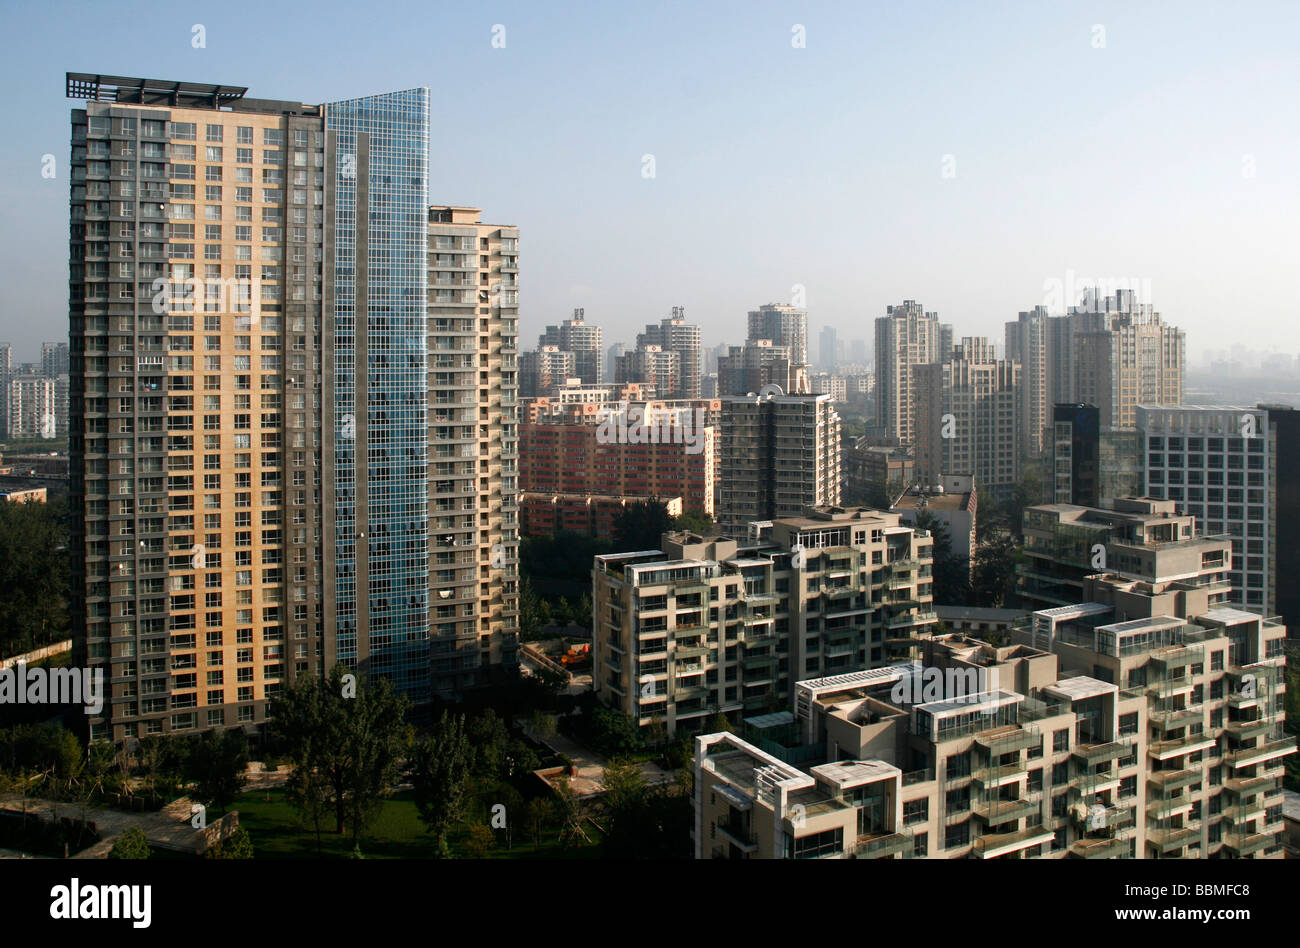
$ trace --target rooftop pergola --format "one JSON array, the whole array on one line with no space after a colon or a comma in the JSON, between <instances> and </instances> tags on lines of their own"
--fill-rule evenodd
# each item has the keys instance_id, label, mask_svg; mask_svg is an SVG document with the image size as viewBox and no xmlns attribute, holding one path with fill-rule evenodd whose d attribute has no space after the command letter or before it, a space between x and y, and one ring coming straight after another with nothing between
<instances>
[{"instance_id":1,"label":"rooftop pergola","mask_svg":"<svg viewBox=\"0 0 1300 948\"><path fill-rule=\"evenodd\" d=\"M78 73L66 73L66 93L68 98L135 104L218 109L244 97L248 87Z\"/></svg>"}]
</instances>

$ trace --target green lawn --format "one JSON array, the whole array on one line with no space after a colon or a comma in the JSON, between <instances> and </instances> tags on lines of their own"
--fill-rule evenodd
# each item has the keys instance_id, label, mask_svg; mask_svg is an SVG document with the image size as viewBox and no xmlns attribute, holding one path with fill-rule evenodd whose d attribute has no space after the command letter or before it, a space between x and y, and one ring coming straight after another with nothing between
<instances>
[{"instance_id":1,"label":"green lawn","mask_svg":"<svg viewBox=\"0 0 1300 948\"><path fill-rule=\"evenodd\" d=\"M232 807L240 812L240 824L251 836L256 858L347 858L352 850L350 834L336 835L332 821L323 827L319 855L313 828L300 825L296 809L286 800L283 790L246 793ZM402 792L385 801L378 816L362 838L360 847L365 858L432 858L436 846L418 817L410 792ZM555 826L544 829L541 848L521 838L527 835L521 827L516 831L513 849L506 850L500 831L498 847L488 853L487 858L591 858L599 855L599 834L588 823L586 829L594 844L577 850L561 850L557 843ZM450 845L455 855L463 856L467 829L463 825L451 834Z\"/></svg>"}]
</instances>

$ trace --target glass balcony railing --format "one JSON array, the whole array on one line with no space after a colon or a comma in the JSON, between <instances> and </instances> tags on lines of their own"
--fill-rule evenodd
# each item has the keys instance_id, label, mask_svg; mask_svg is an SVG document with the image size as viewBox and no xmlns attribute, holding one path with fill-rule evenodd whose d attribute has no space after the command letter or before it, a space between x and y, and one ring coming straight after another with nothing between
<instances>
[{"instance_id":1,"label":"glass balcony railing","mask_svg":"<svg viewBox=\"0 0 1300 948\"><path fill-rule=\"evenodd\" d=\"M1098 744L1078 744L1072 752L1074 756L1092 764L1129 757L1133 754L1136 744L1134 740L1121 740Z\"/></svg>"},{"instance_id":2,"label":"glass balcony railing","mask_svg":"<svg viewBox=\"0 0 1300 948\"><path fill-rule=\"evenodd\" d=\"M1107 837L1109 838L1080 839L1070 845L1070 854L1078 858L1091 859L1099 859L1122 858L1128 856L1130 849L1130 840L1122 837Z\"/></svg>"},{"instance_id":3,"label":"glass balcony railing","mask_svg":"<svg viewBox=\"0 0 1300 948\"><path fill-rule=\"evenodd\" d=\"M858 837L855 852L856 858L887 858L897 855L908 856L912 853L915 843L911 831L905 830Z\"/></svg>"},{"instance_id":4,"label":"glass balcony railing","mask_svg":"<svg viewBox=\"0 0 1300 948\"><path fill-rule=\"evenodd\" d=\"M1276 740L1263 740L1254 747L1242 748L1224 756L1224 761L1234 768L1249 766L1294 753L1296 749L1296 736L1287 736Z\"/></svg>"}]
</instances>

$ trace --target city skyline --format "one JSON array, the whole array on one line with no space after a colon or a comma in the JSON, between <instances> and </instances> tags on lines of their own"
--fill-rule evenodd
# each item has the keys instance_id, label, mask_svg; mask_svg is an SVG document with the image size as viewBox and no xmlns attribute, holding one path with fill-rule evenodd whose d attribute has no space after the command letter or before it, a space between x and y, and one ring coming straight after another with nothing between
<instances>
[{"instance_id":1,"label":"city skyline","mask_svg":"<svg viewBox=\"0 0 1300 948\"><path fill-rule=\"evenodd\" d=\"M59 220L66 207L67 150L49 82L26 79L85 69L248 85L251 94L324 99L430 84L434 117L459 114L466 146L432 153L429 200L474 201L488 220L509 218L531 234L531 285L519 332L527 340L580 307L610 342L635 343L636 332L682 305L708 346L741 340L746 313L758 302L789 303L800 286L812 336L830 324L844 340L869 337L869 324L892 300L919 299L967 334L998 338L1003 323L1040 304L1059 316L1074 300L1068 290L1100 280L1106 292L1131 287L1186 333L1192 362L1222 343L1215 331L1224 313L1248 309L1254 347L1300 352L1300 332L1287 317L1285 280L1297 243L1285 225L1300 207L1291 161L1295 132L1271 121L1276 90L1297 78L1282 39L1294 14L1279 4L1257 8L1249 27L1217 35L1214 72L1206 74L1195 8L1176 19L1108 4L1046 12L1022 5L1016 25L972 11L931 8L884 13L821 5L795 10L769 3L740 20L721 11L594 11L563 19L508 5L490 14L438 13L438 30L452 40L434 67L422 56L426 10L406 9L412 29L394 38L377 23L354 23L360 52L346 76L316 75L307 53L332 30L331 19L292 25L301 40L266 67L261 37L279 35L283 15L267 10L254 37L215 9L158 20L116 20L109 11L80 10L85 29L71 35L41 33L31 12L7 11L8 32L34 37L2 67L13 85L30 82L35 94L6 116L14 133L0 150L1 198L10 214L31 223L2 246L11 271L0 293L0 337L25 361L62 326L67 294ZM728 233L705 266L682 235L705 228ZM506 117L509 139L528 141L527 174L516 172L510 149L496 149ZM944 69L899 84L917 51L944 61ZM610 225L593 229L573 208L598 208ZM1211 220L1232 233L1230 242L1201 239ZM137 42L151 46L148 70L131 50ZM763 74L745 66L757 56L772 64ZM45 154L54 156L53 179L42 177ZM447 83L456 75L473 76L462 88Z\"/></svg>"}]
</instances>

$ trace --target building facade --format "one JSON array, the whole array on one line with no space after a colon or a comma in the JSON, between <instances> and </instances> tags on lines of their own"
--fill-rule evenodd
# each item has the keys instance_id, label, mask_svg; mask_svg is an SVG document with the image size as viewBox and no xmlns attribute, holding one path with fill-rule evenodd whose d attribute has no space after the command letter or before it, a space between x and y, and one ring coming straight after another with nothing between
<instances>
[{"instance_id":1,"label":"building facade","mask_svg":"<svg viewBox=\"0 0 1300 948\"><path fill-rule=\"evenodd\" d=\"M986 339L965 338L947 361L913 366L913 441L918 477L928 484L937 483L940 473L971 473L980 485L1001 496L1012 488L1019 477L1022 455L1020 445L1022 392L1019 363L996 359L992 344Z\"/></svg>"},{"instance_id":2,"label":"building facade","mask_svg":"<svg viewBox=\"0 0 1300 948\"><path fill-rule=\"evenodd\" d=\"M1277 455L1282 446L1267 409L1240 407L1141 407L1136 410L1136 421L1145 460L1145 494L1173 501L1179 510L1197 518L1208 534L1224 534L1232 538L1233 560L1230 578L1244 608L1273 616L1277 597L1277 479L1296 474L1278 468Z\"/></svg>"},{"instance_id":3,"label":"building facade","mask_svg":"<svg viewBox=\"0 0 1300 948\"><path fill-rule=\"evenodd\" d=\"M89 736L117 741L216 726L261 731L271 700L299 674L321 674L336 662L391 681L417 702L432 698L437 680L461 687L513 662L514 604L501 598L484 628L479 614L493 587L492 569L513 569L515 540L489 510L495 473L513 442L514 369L499 368L516 330L516 291L506 287L511 235L492 248L467 232L440 246L428 207L428 92L421 88L322 105L249 98L241 87L69 73L68 96L87 101L72 113L69 443L75 662L105 668L113 694L103 714L89 719ZM480 590L439 568L434 515L442 513L433 476L440 463L460 466L455 551L483 580ZM475 414L468 439L455 439L430 418L455 406ZM442 677L434 655L455 641L455 675ZM433 602L451 606L465 626L435 621Z\"/></svg>"},{"instance_id":4,"label":"building facade","mask_svg":"<svg viewBox=\"0 0 1300 948\"><path fill-rule=\"evenodd\" d=\"M912 445L918 437L915 421L914 367L941 362L941 331L937 313L925 312L922 305L916 301L906 300L900 305L887 307L887 316L876 318L875 331L876 425L884 430L885 436L902 445Z\"/></svg>"},{"instance_id":5,"label":"building facade","mask_svg":"<svg viewBox=\"0 0 1300 948\"><path fill-rule=\"evenodd\" d=\"M722 397L721 461L717 522L722 529L744 534L749 522L801 515L807 507L839 505L841 474L840 419L828 395L770 395Z\"/></svg>"},{"instance_id":6,"label":"building facade","mask_svg":"<svg viewBox=\"0 0 1300 948\"><path fill-rule=\"evenodd\" d=\"M593 571L593 686L599 701L630 716L640 729L661 726L670 734L699 731L714 713L738 714L778 710L793 701L793 684L804 677L884 664L908 649L935 621L932 604L932 539L900 524L897 516L861 509L825 508L763 526L752 541L666 533L662 550L597 556Z\"/></svg>"}]
</instances>

